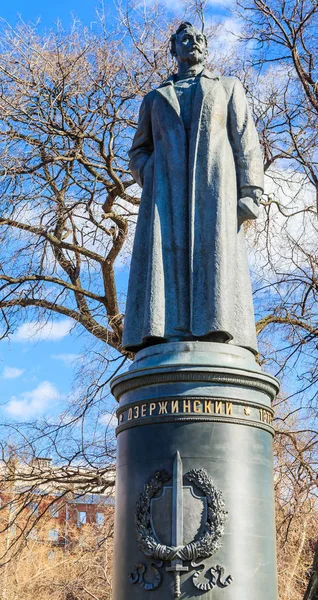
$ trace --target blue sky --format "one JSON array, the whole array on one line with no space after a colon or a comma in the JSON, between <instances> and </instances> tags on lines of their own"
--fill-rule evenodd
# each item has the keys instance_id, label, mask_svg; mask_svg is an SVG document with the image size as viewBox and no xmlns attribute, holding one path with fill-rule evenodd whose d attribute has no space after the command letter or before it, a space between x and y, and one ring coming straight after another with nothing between
<instances>
[{"instance_id":1,"label":"blue sky","mask_svg":"<svg viewBox=\"0 0 318 600\"><path fill-rule=\"evenodd\" d=\"M72 323L67 319L58 316L51 325L45 325L37 333L29 322L20 326L10 340L0 341L0 373L2 413L0 420L29 421L46 415L57 417L65 408L72 394L76 394L78 382L74 376L76 370L85 358L87 346L91 343L89 334L80 333L79 329L72 331ZM0 16L14 26L20 13L22 20L34 22L39 18L43 28L51 28L60 18L66 27L72 20L72 13L89 26L94 23L96 9L102 5L94 0L60 0L45 3L41 0L15 0L4 4L0 9ZM234 0L210 0L210 16L222 19L230 19L230 7L234 4ZM117 278L122 291L127 281L127 270L121 268ZM115 15L113 2L106 0L104 4L106 12ZM167 6L173 11L177 5L176 0L166 0ZM106 415L104 423L108 422ZM224 38L224 43L229 41Z\"/></svg>"},{"instance_id":2,"label":"blue sky","mask_svg":"<svg viewBox=\"0 0 318 600\"><path fill-rule=\"evenodd\" d=\"M72 13L87 25L94 21L97 9L104 5L106 12L114 12L114 4L112 0L106 0L102 3L97 0L56 0L53 2L43 2L43 0L14 0L10 2L3 3L0 10L0 16L8 21L13 25L17 19L17 15L21 15L23 20L35 22L40 17L42 25L46 27L51 27L60 18L66 25L71 19ZM234 0L209 0L209 13L221 17L228 16L230 7L234 5ZM178 12L178 7L182 7L182 1L174 0L166 0L167 7L174 12Z\"/></svg>"},{"instance_id":3,"label":"blue sky","mask_svg":"<svg viewBox=\"0 0 318 600\"><path fill-rule=\"evenodd\" d=\"M20 326L10 340L0 341L0 369L2 420L28 421L46 414L55 417L65 408L69 394L74 390L74 371L85 351L85 346L88 342L88 335L71 332L71 322L64 318L55 318L53 325L46 325L37 333L30 323ZM52 28L59 18L66 27L72 22L72 14L80 19L86 26L93 26L97 9L101 8L102 4L95 0L58 0L46 2L42 0L15 0L1 4L0 17L14 26L20 17L26 22L35 22L40 18L40 28ZM233 4L233 0L210 0L210 15L221 19L229 16L229 7ZM174 0L166 0L167 7L173 12L178 12L178 7L182 7L182 3ZM104 7L107 13L115 16L113 1L105 0ZM120 277L121 282L128 277L123 271Z\"/></svg>"},{"instance_id":4,"label":"blue sky","mask_svg":"<svg viewBox=\"0 0 318 600\"><path fill-rule=\"evenodd\" d=\"M78 338L70 333L72 323L66 319L57 319L53 325L46 325L37 333L30 323L20 326L10 340L3 340L0 344L0 363L1 401L4 418L27 420L41 416L48 412L55 416L64 405L64 400L71 388L75 363L80 357L82 345Z\"/></svg>"},{"instance_id":5,"label":"blue sky","mask_svg":"<svg viewBox=\"0 0 318 600\"><path fill-rule=\"evenodd\" d=\"M0 373L2 413L0 419L4 421L8 420L27 421L47 415L55 417L64 410L68 399L76 389L76 381L74 384L74 374L88 341L88 335L71 332L71 321L64 318L57 318L52 325L45 326L37 333L30 324L22 325L10 339L0 342ZM72 20L72 13L88 26L94 21L96 9L102 5L94 0L56 0L52 2L43 2L43 0L14 0L12 2L1 3L0 16L14 26L20 17L27 22L36 22L40 17L40 24L45 28L51 28L59 19L67 26ZM113 11L113 2L105 1L105 10Z\"/></svg>"},{"instance_id":6,"label":"blue sky","mask_svg":"<svg viewBox=\"0 0 318 600\"><path fill-rule=\"evenodd\" d=\"M1 7L0 12L1 17L7 20L12 26L16 21L19 14L23 20L35 22L39 17L43 26L50 27L60 18L66 25L71 19L72 13L82 20L85 24L89 24L95 18L95 7L98 6L98 2L87 0L56 0L53 2L43 2L43 0L14 0L10 3L6 3ZM105 2L105 6L112 7L113 2Z\"/></svg>"}]
</instances>

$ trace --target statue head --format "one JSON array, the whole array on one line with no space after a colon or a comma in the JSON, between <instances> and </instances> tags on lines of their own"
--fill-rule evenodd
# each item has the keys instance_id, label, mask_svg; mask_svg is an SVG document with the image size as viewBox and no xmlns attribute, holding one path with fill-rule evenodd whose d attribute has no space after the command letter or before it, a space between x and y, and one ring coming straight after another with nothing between
<instances>
[{"instance_id":1,"label":"statue head","mask_svg":"<svg viewBox=\"0 0 318 600\"><path fill-rule=\"evenodd\" d=\"M170 49L173 57L177 58L178 62L185 62L192 65L204 62L207 54L207 38L203 33L189 22L182 22L174 34L170 37Z\"/></svg>"}]
</instances>

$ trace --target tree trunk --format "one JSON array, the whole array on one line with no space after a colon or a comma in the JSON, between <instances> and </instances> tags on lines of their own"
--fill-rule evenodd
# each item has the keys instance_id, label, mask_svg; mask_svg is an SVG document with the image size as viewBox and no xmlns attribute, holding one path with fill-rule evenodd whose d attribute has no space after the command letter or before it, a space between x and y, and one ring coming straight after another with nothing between
<instances>
[{"instance_id":1,"label":"tree trunk","mask_svg":"<svg viewBox=\"0 0 318 600\"><path fill-rule=\"evenodd\" d=\"M313 559L313 561L312 572L308 586L303 600L318 600L318 542L315 549L314 561Z\"/></svg>"}]
</instances>

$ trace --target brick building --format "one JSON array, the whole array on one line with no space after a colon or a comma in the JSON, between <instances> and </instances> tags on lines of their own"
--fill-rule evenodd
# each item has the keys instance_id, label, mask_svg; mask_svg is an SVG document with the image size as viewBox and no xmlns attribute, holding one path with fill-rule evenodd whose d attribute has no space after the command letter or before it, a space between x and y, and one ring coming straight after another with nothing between
<instances>
[{"instance_id":1,"label":"brick building","mask_svg":"<svg viewBox=\"0 0 318 600\"><path fill-rule=\"evenodd\" d=\"M64 546L80 538L79 530L86 525L96 526L96 535L106 521L113 519L114 503L113 483L114 474L112 470L103 474L99 479L99 486L89 486L90 477L93 481L96 472L83 467L65 466L54 466L51 459L45 458L36 458L30 463L24 463L17 461L1 465L3 485L0 489L0 499L2 532L7 531L12 539L23 530L26 537L43 542L45 538L50 544ZM89 494L87 488L93 489Z\"/></svg>"}]
</instances>

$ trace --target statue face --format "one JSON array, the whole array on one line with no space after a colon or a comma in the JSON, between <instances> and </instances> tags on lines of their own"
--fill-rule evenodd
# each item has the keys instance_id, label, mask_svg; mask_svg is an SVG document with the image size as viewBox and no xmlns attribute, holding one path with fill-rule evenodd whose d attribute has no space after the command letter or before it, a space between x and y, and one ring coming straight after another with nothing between
<instances>
[{"instance_id":1,"label":"statue face","mask_svg":"<svg viewBox=\"0 0 318 600\"><path fill-rule=\"evenodd\" d=\"M182 62L186 62L190 64L196 64L201 63L204 61L206 53L206 42L203 34L199 30L194 27L188 27L179 33L176 38L175 45L176 52L178 61Z\"/></svg>"}]
</instances>

